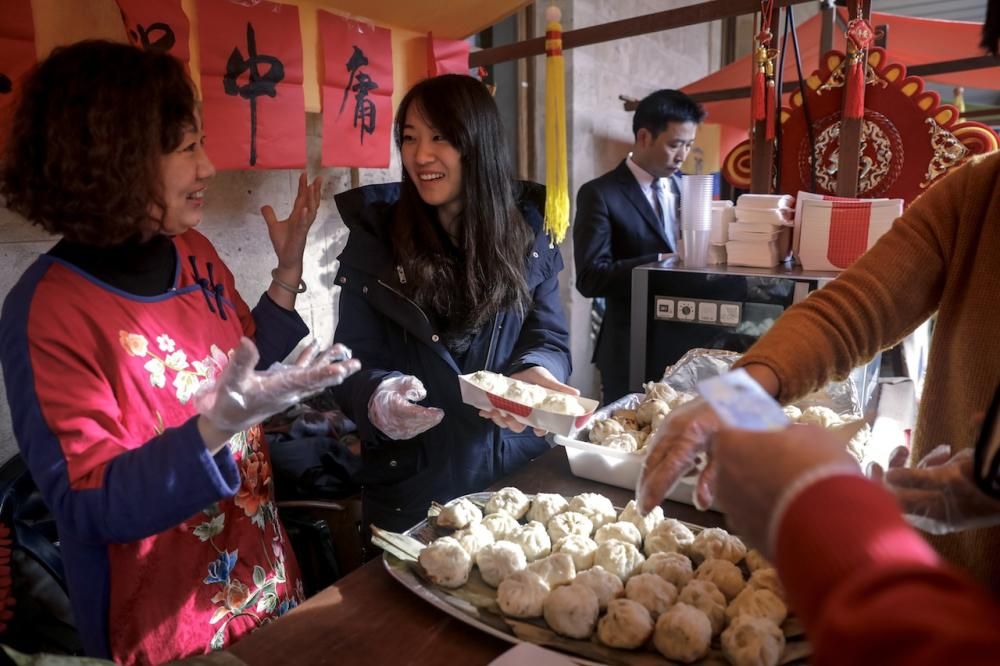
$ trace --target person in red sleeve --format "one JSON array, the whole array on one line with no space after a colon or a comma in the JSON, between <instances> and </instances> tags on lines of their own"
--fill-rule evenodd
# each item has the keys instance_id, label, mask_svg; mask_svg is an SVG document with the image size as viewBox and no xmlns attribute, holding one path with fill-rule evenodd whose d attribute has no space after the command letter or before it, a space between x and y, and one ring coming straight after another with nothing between
<instances>
[{"instance_id":1,"label":"person in red sleeve","mask_svg":"<svg viewBox=\"0 0 1000 666\"><path fill-rule=\"evenodd\" d=\"M893 493L863 476L856 462L845 450L842 442L825 430L814 426L794 426L778 432L752 432L724 429L711 438L717 475L715 499L733 530L775 563L792 609L801 618L814 651L809 663L823 665L935 666L941 664L996 664L1000 650L1000 604L968 576L947 564L905 520ZM978 492L977 507L990 500L966 476L948 483L934 482L937 495L967 496ZM954 521L962 523L961 510L951 514ZM951 503L957 509L968 502Z\"/></svg>"}]
</instances>

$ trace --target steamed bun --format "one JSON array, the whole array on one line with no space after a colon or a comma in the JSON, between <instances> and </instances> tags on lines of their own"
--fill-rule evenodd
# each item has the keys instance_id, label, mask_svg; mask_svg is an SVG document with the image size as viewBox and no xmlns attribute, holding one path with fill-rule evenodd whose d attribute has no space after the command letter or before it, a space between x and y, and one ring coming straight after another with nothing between
<instances>
[{"instance_id":1,"label":"steamed bun","mask_svg":"<svg viewBox=\"0 0 1000 666\"><path fill-rule=\"evenodd\" d=\"M726 616L731 620L740 615L748 615L766 618L779 625L787 618L787 607L779 597L769 590L748 587L739 594L726 609Z\"/></svg>"},{"instance_id":2,"label":"steamed bun","mask_svg":"<svg viewBox=\"0 0 1000 666\"><path fill-rule=\"evenodd\" d=\"M553 392L546 395L538 405L543 410L559 414L575 416L583 415L587 411L576 397L565 393Z\"/></svg>"},{"instance_id":3,"label":"steamed bun","mask_svg":"<svg viewBox=\"0 0 1000 666\"><path fill-rule=\"evenodd\" d=\"M527 512L530 504L530 501L524 493L518 489L513 487L506 487L494 493L487 502L485 506L485 514L505 513L511 516L516 520L520 520Z\"/></svg>"},{"instance_id":4,"label":"steamed bun","mask_svg":"<svg viewBox=\"0 0 1000 666\"><path fill-rule=\"evenodd\" d=\"M527 564L524 553L520 546L508 541L498 541L482 548L476 556L476 563L479 568L481 576L486 584L496 588L501 581L514 572L525 569Z\"/></svg>"},{"instance_id":5,"label":"steamed bun","mask_svg":"<svg viewBox=\"0 0 1000 666\"><path fill-rule=\"evenodd\" d=\"M745 560L748 567L751 572L755 571L762 568L774 568L772 564L756 549L749 549L745 556Z\"/></svg>"},{"instance_id":6,"label":"steamed bun","mask_svg":"<svg viewBox=\"0 0 1000 666\"><path fill-rule=\"evenodd\" d=\"M569 535L562 538L554 544L552 550L553 554L558 553L567 553L573 560L576 571L581 571L586 570L592 567L594 562L594 554L598 546L596 542L589 538L578 535Z\"/></svg>"},{"instance_id":7,"label":"steamed bun","mask_svg":"<svg viewBox=\"0 0 1000 666\"><path fill-rule=\"evenodd\" d=\"M604 644L612 648L633 649L642 647L652 634L654 625L649 613L641 604L627 599L614 599L608 605L606 614L598 622L597 631L598 639Z\"/></svg>"},{"instance_id":8,"label":"steamed bun","mask_svg":"<svg viewBox=\"0 0 1000 666\"><path fill-rule=\"evenodd\" d=\"M543 604L549 593L549 587L537 573L529 570L521 570L513 573L502 580L497 588L497 602L504 615L519 618L530 618L541 617L543 612Z\"/></svg>"},{"instance_id":9,"label":"steamed bun","mask_svg":"<svg viewBox=\"0 0 1000 666\"><path fill-rule=\"evenodd\" d=\"M636 547L629 543L611 539L600 544L595 552L594 560L595 566L600 566L619 577L623 581L638 573L645 559Z\"/></svg>"},{"instance_id":10,"label":"steamed bun","mask_svg":"<svg viewBox=\"0 0 1000 666\"><path fill-rule=\"evenodd\" d=\"M589 538L593 531L594 527L591 519L584 515L571 510L553 516L547 526L548 533L552 542L557 542L565 536L576 535Z\"/></svg>"},{"instance_id":11,"label":"steamed bun","mask_svg":"<svg viewBox=\"0 0 1000 666\"><path fill-rule=\"evenodd\" d=\"M552 589L543 604L543 615L546 622L556 633L572 638L587 639L593 634L599 614L598 599L592 590L585 585L571 584Z\"/></svg>"},{"instance_id":12,"label":"steamed bun","mask_svg":"<svg viewBox=\"0 0 1000 666\"><path fill-rule=\"evenodd\" d=\"M474 559L480 549L495 542L495 538L492 532L480 523L474 523L469 526L461 530L456 531L452 535L469 554Z\"/></svg>"},{"instance_id":13,"label":"steamed bun","mask_svg":"<svg viewBox=\"0 0 1000 666\"><path fill-rule=\"evenodd\" d=\"M641 426L650 425L653 421L654 417L658 415L663 417L670 413L670 407L667 401L654 398L650 399L648 398L641 403L636 411L636 421Z\"/></svg>"},{"instance_id":14,"label":"steamed bun","mask_svg":"<svg viewBox=\"0 0 1000 666\"><path fill-rule=\"evenodd\" d=\"M625 584L625 594L627 598L643 605L654 619L671 607L675 603L678 593L676 587L654 574L644 574L640 573L631 577Z\"/></svg>"},{"instance_id":15,"label":"steamed bun","mask_svg":"<svg viewBox=\"0 0 1000 666\"><path fill-rule=\"evenodd\" d=\"M504 397L516 403L527 406L532 407L536 406L546 398L547 394L546 390L540 386L514 380L511 382L504 394Z\"/></svg>"},{"instance_id":16,"label":"steamed bun","mask_svg":"<svg viewBox=\"0 0 1000 666\"><path fill-rule=\"evenodd\" d=\"M722 592L711 581L697 580L692 580L681 590L678 596L678 603L684 603L695 607L702 611L709 619L713 635L719 633L725 625L726 615L726 599Z\"/></svg>"},{"instance_id":17,"label":"steamed bun","mask_svg":"<svg viewBox=\"0 0 1000 666\"><path fill-rule=\"evenodd\" d=\"M442 510L434 522L441 527L459 529L464 528L473 523L477 523L481 520L483 515L480 509L467 498L461 498L448 503Z\"/></svg>"},{"instance_id":18,"label":"steamed bun","mask_svg":"<svg viewBox=\"0 0 1000 666\"><path fill-rule=\"evenodd\" d=\"M502 375L484 370L480 370L472 374L469 380L474 384L483 390L494 395L503 395L508 386L509 380Z\"/></svg>"},{"instance_id":19,"label":"steamed bun","mask_svg":"<svg viewBox=\"0 0 1000 666\"><path fill-rule=\"evenodd\" d=\"M562 495L547 493L537 493L532 501L526 517L527 521L537 521L546 526L551 518L566 510L568 506L567 500Z\"/></svg>"},{"instance_id":20,"label":"steamed bun","mask_svg":"<svg viewBox=\"0 0 1000 666\"><path fill-rule=\"evenodd\" d=\"M643 539L658 525L665 520L662 507L658 506L654 507L649 513L644 516L640 515L634 499L628 502L619 517L618 521L626 521L631 523L637 527Z\"/></svg>"},{"instance_id":21,"label":"steamed bun","mask_svg":"<svg viewBox=\"0 0 1000 666\"><path fill-rule=\"evenodd\" d=\"M521 547L528 561L533 561L546 556L551 552L551 542L544 526L535 520L518 528L509 538L511 542L515 543Z\"/></svg>"},{"instance_id":22,"label":"steamed bun","mask_svg":"<svg viewBox=\"0 0 1000 666\"><path fill-rule=\"evenodd\" d=\"M505 540L510 538L520 527L517 521L510 515L506 513L492 513L485 516L480 524L494 535L495 540Z\"/></svg>"},{"instance_id":23,"label":"steamed bun","mask_svg":"<svg viewBox=\"0 0 1000 666\"><path fill-rule=\"evenodd\" d=\"M553 589L559 586L571 583L577 575L573 559L566 553L555 553L531 563L527 568L540 576L549 588Z\"/></svg>"},{"instance_id":24,"label":"steamed bun","mask_svg":"<svg viewBox=\"0 0 1000 666\"><path fill-rule=\"evenodd\" d=\"M749 586L755 589L765 589L770 591L781 599L785 599L785 591L775 568L761 568L753 572L750 577L748 582Z\"/></svg>"},{"instance_id":25,"label":"steamed bun","mask_svg":"<svg viewBox=\"0 0 1000 666\"><path fill-rule=\"evenodd\" d=\"M706 580L712 582L724 595L728 601L734 599L744 588L746 584L739 568L730 561L718 559L707 559L697 569L694 574L695 580Z\"/></svg>"},{"instance_id":26,"label":"steamed bun","mask_svg":"<svg viewBox=\"0 0 1000 666\"><path fill-rule=\"evenodd\" d=\"M747 551L746 547L740 539L730 534L726 530L719 528L707 528L699 533L689 547L689 553L693 560L699 563L704 560L713 558L727 560L735 564L742 560Z\"/></svg>"},{"instance_id":27,"label":"steamed bun","mask_svg":"<svg viewBox=\"0 0 1000 666\"><path fill-rule=\"evenodd\" d=\"M698 609L683 603L678 603L660 616L655 625L653 639L656 649L667 658L685 663L691 663L705 656L708 652L712 635L712 629L709 619Z\"/></svg>"},{"instance_id":28,"label":"steamed bun","mask_svg":"<svg viewBox=\"0 0 1000 666\"><path fill-rule=\"evenodd\" d=\"M694 543L695 535L687 526L675 519L666 518L649 532L644 543L644 552L648 556L658 552L677 552L686 553L689 547Z\"/></svg>"},{"instance_id":29,"label":"steamed bun","mask_svg":"<svg viewBox=\"0 0 1000 666\"><path fill-rule=\"evenodd\" d=\"M579 572L574 580L575 584L584 585L591 589L597 597L600 609L606 608L611 600L624 595L624 585L619 577L599 566L595 566L585 571Z\"/></svg>"},{"instance_id":30,"label":"steamed bun","mask_svg":"<svg viewBox=\"0 0 1000 666\"><path fill-rule=\"evenodd\" d=\"M786 642L781 629L774 623L765 619L744 615L735 618L721 636L722 652L732 666L775 666L780 663Z\"/></svg>"},{"instance_id":31,"label":"steamed bun","mask_svg":"<svg viewBox=\"0 0 1000 666\"><path fill-rule=\"evenodd\" d=\"M614 419L601 419L594 421L589 433L589 439L592 443L601 444L610 436L616 434L620 434L625 432L624 426Z\"/></svg>"},{"instance_id":32,"label":"steamed bun","mask_svg":"<svg viewBox=\"0 0 1000 666\"><path fill-rule=\"evenodd\" d=\"M568 511L575 512L582 514L590 519L595 530L606 524L617 521L617 513L610 499L597 493L583 493L572 498L568 507Z\"/></svg>"},{"instance_id":33,"label":"steamed bun","mask_svg":"<svg viewBox=\"0 0 1000 666\"><path fill-rule=\"evenodd\" d=\"M693 577L691 560L681 553L671 552L661 552L650 555L641 568L642 573L651 573L659 576L679 589L683 588Z\"/></svg>"},{"instance_id":34,"label":"steamed bun","mask_svg":"<svg viewBox=\"0 0 1000 666\"><path fill-rule=\"evenodd\" d=\"M625 432L612 434L608 436L603 440L602 445L610 449L628 452L636 452L640 447L639 441L635 435L638 434L634 431L627 431Z\"/></svg>"},{"instance_id":35,"label":"steamed bun","mask_svg":"<svg viewBox=\"0 0 1000 666\"><path fill-rule=\"evenodd\" d=\"M841 424L841 419L839 415L830 408L823 406L813 406L804 409L798 419L798 423L805 424L812 424L827 428Z\"/></svg>"},{"instance_id":36,"label":"steamed bun","mask_svg":"<svg viewBox=\"0 0 1000 666\"><path fill-rule=\"evenodd\" d=\"M648 382L643 385L646 395L646 400L659 400L667 403L668 405L677 398L678 392L665 382Z\"/></svg>"},{"instance_id":37,"label":"steamed bun","mask_svg":"<svg viewBox=\"0 0 1000 666\"><path fill-rule=\"evenodd\" d=\"M418 556L418 562L431 581L443 587L450 588L456 588L466 583L472 566L472 561L467 551L453 537L443 537L436 540L421 550Z\"/></svg>"},{"instance_id":38,"label":"steamed bun","mask_svg":"<svg viewBox=\"0 0 1000 666\"><path fill-rule=\"evenodd\" d=\"M629 522L619 521L620 522L608 523L597 529L593 540L599 544L612 539L616 539L623 542L629 543L636 547L640 546L642 542L642 538L641 534L636 526Z\"/></svg>"}]
</instances>

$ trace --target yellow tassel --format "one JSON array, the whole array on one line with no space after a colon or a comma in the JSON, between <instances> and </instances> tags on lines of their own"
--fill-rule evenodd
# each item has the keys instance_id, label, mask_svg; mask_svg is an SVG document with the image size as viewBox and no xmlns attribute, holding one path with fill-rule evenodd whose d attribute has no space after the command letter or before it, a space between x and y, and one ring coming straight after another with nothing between
<instances>
[{"instance_id":1,"label":"yellow tassel","mask_svg":"<svg viewBox=\"0 0 1000 666\"><path fill-rule=\"evenodd\" d=\"M958 111L960 116L965 113L966 107L964 97L964 87L956 87L954 90L955 99L954 97L954 105Z\"/></svg>"},{"instance_id":2,"label":"yellow tassel","mask_svg":"<svg viewBox=\"0 0 1000 666\"><path fill-rule=\"evenodd\" d=\"M557 7L551 6L546 11L547 24L546 41L546 108L545 119L546 181L545 228L553 243L562 243L569 228L569 212L570 208L567 157L567 143L564 60L562 54L562 29L559 21L561 14Z\"/></svg>"}]
</instances>

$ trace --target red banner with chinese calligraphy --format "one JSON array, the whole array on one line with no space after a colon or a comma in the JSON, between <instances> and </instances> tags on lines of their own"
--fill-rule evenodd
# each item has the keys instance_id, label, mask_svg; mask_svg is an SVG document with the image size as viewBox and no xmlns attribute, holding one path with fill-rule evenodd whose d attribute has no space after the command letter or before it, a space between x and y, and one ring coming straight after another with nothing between
<instances>
[{"instance_id":1,"label":"red banner with chinese calligraphy","mask_svg":"<svg viewBox=\"0 0 1000 666\"><path fill-rule=\"evenodd\" d=\"M389 166L393 119L392 110L393 75L391 37L390 30L351 20L319 10L318 15L319 33L323 51L324 73L322 89L323 117L322 165L382 168Z\"/></svg>"},{"instance_id":2,"label":"red banner with chinese calligraphy","mask_svg":"<svg viewBox=\"0 0 1000 666\"><path fill-rule=\"evenodd\" d=\"M469 75L469 59L470 47L468 42L464 40L451 40L434 38L432 33L428 33L428 54L427 59L429 76L436 76L449 73L464 74Z\"/></svg>"},{"instance_id":3,"label":"red banner with chinese calligraphy","mask_svg":"<svg viewBox=\"0 0 1000 666\"><path fill-rule=\"evenodd\" d=\"M181 0L116 0L122 16L130 42L143 49L168 52L189 67L189 45L190 23L181 6Z\"/></svg>"},{"instance_id":4,"label":"red banner with chinese calligraphy","mask_svg":"<svg viewBox=\"0 0 1000 666\"><path fill-rule=\"evenodd\" d=\"M36 61L32 12L30 0L4 0L3 18L0 22L0 148L4 144L20 83L23 77Z\"/></svg>"},{"instance_id":5,"label":"red banner with chinese calligraphy","mask_svg":"<svg viewBox=\"0 0 1000 666\"><path fill-rule=\"evenodd\" d=\"M218 169L277 168L299 168L305 166L305 116L303 82L303 55L297 7L263 1L251 7L218 0L200 0L198 6L204 125L208 139L205 148Z\"/></svg>"}]
</instances>

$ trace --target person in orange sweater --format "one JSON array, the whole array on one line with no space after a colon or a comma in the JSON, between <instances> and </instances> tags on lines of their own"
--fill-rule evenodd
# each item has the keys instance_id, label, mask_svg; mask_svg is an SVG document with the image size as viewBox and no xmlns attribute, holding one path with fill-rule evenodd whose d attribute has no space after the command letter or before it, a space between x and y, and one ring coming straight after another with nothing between
<instances>
[{"instance_id":1,"label":"person in orange sweater","mask_svg":"<svg viewBox=\"0 0 1000 666\"><path fill-rule=\"evenodd\" d=\"M812 426L794 426L778 432L751 432L727 429L716 433L712 442L718 486L715 502L725 512L731 528L775 563L790 605L804 624L813 652L809 662L816 665L866 664L919 666L952 663L967 665L995 664L1000 653L1000 605L966 575L944 563L931 547L905 521L892 494L865 477L839 440L825 430Z\"/></svg>"},{"instance_id":2,"label":"person in orange sweater","mask_svg":"<svg viewBox=\"0 0 1000 666\"><path fill-rule=\"evenodd\" d=\"M941 444L957 452L970 448L975 430L975 415L984 410L1000 377L1000 356L993 351L1000 319L995 295L1000 289L1000 224L995 223L1000 204L1000 152L974 158L948 175L915 201L876 245L837 279L785 313L737 364L783 403L792 402L834 379L847 377L850 370L895 343L936 312L937 317L911 456L927 465L941 462L937 456L924 457ZM696 400L666 419L649 450L639 487L640 503L648 509L655 505L709 448L712 435L720 426L708 405ZM929 538L940 553L1000 593L1000 534L998 505L971 494L963 516L976 516L975 526L995 525L987 529L965 529L971 523L953 524L938 520L938 532L962 530ZM961 455L942 464L931 480L938 490L967 483ZM710 460L700 475L694 494L697 506L709 506L715 484L715 468ZM996 54L1000 1L990 0L983 46ZM900 469L888 476L892 490L910 487L925 473L919 469ZM926 499L902 492L903 512L916 516L927 515Z\"/></svg>"}]
</instances>

